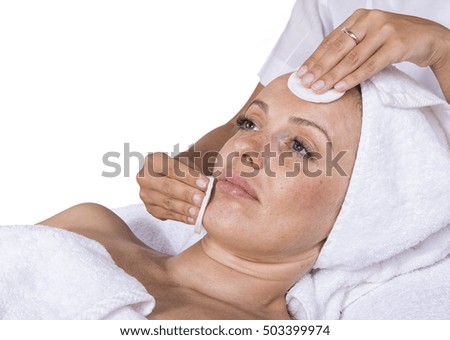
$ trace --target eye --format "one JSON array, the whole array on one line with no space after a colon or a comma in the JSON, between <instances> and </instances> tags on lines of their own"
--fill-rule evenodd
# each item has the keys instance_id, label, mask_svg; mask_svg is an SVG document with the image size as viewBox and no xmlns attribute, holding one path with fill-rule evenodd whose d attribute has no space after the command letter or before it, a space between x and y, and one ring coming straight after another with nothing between
<instances>
[{"instance_id":1,"label":"eye","mask_svg":"<svg viewBox=\"0 0 450 340\"><path fill-rule=\"evenodd\" d=\"M303 157L307 157L308 159L311 155L311 154L306 145L302 142L296 139L293 139L292 144L292 149L298 154Z\"/></svg>"},{"instance_id":2,"label":"eye","mask_svg":"<svg viewBox=\"0 0 450 340\"><path fill-rule=\"evenodd\" d=\"M245 117L241 116L236 120L236 124L240 129L245 130L255 130L255 131L259 130L257 126L249 119Z\"/></svg>"}]
</instances>

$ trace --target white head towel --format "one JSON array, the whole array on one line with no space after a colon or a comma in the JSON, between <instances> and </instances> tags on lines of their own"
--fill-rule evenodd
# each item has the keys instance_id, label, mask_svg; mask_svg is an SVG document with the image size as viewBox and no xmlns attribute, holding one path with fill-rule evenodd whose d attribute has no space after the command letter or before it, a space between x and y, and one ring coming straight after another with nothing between
<instances>
[{"instance_id":1,"label":"white head towel","mask_svg":"<svg viewBox=\"0 0 450 340\"><path fill-rule=\"evenodd\" d=\"M450 156L445 123L450 120L450 106L433 94L422 88L413 80L393 67L389 67L362 84L363 112L362 130L356 162L345 200L335 224L311 272L300 280L288 293L287 299L289 311L298 319L338 319L345 307L379 285L399 275L428 267L448 256L450 252ZM436 135L436 129L440 129L442 134Z\"/></svg>"}]
</instances>

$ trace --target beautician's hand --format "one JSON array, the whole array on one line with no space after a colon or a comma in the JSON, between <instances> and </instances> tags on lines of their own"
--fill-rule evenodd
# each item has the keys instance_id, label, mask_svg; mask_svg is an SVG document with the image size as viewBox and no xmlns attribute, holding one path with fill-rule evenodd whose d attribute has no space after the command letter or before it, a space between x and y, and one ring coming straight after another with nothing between
<instances>
[{"instance_id":1,"label":"beautician's hand","mask_svg":"<svg viewBox=\"0 0 450 340\"><path fill-rule=\"evenodd\" d=\"M432 21L416 17L375 10L360 9L355 12L329 35L306 61L298 71L304 85L311 88L317 93L322 93L333 87L339 91L344 91L355 86L391 64L403 61L408 61L422 67L431 66L440 82L436 69L443 69L443 65L449 65L450 41L450 31L445 27ZM347 33L341 32L346 27ZM445 92L443 84L441 86Z\"/></svg>"},{"instance_id":2,"label":"beautician's hand","mask_svg":"<svg viewBox=\"0 0 450 340\"><path fill-rule=\"evenodd\" d=\"M208 178L199 171L193 169L181 162L163 153L158 152L150 154L146 157L144 166L136 176L137 181L140 186L140 196L145 205L148 212L155 217L163 220L168 219L175 220L190 224L194 224L201 205L208 182Z\"/></svg>"}]
</instances>

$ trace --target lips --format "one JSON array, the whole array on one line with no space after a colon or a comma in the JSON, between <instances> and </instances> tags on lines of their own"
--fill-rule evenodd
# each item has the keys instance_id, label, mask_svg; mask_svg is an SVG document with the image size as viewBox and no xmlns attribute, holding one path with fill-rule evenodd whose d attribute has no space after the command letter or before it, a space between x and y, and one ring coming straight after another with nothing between
<instances>
[{"instance_id":1,"label":"lips","mask_svg":"<svg viewBox=\"0 0 450 340\"><path fill-rule=\"evenodd\" d=\"M259 201L255 191L253 189L247 182L244 178L240 177L231 177L221 176L216 186L216 189L230 195L252 200Z\"/></svg>"}]
</instances>

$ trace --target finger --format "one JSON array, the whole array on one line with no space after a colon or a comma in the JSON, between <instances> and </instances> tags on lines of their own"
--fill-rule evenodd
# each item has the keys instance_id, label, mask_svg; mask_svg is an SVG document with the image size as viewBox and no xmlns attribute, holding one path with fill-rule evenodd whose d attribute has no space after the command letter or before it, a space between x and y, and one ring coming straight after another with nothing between
<instances>
[{"instance_id":1,"label":"finger","mask_svg":"<svg viewBox=\"0 0 450 340\"><path fill-rule=\"evenodd\" d=\"M355 41L340 30L345 27L352 31L358 38L360 42L363 39L366 31L364 24L359 24L362 18L366 16L368 11L364 9L358 9L340 25L331 32L322 42L315 51L303 64L299 69L297 75L301 77L304 85L308 87L322 75L328 71L340 61L345 53L342 52L347 50L347 51L355 46Z\"/></svg>"},{"instance_id":2,"label":"finger","mask_svg":"<svg viewBox=\"0 0 450 340\"><path fill-rule=\"evenodd\" d=\"M190 186L199 188L201 190L205 191L208 183L208 178L199 171L194 169L183 163L163 153L156 153L151 156L151 159L149 159L147 173L156 177L161 174L168 177L182 182Z\"/></svg>"},{"instance_id":3,"label":"finger","mask_svg":"<svg viewBox=\"0 0 450 340\"><path fill-rule=\"evenodd\" d=\"M327 55L328 50L335 40L342 36L342 32L341 29L345 27L353 26L355 24L351 24L348 22L354 22L349 19L347 23L343 23L337 27L327 35L319 45L311 56L305 61L303 65L312 57L316 60L322 58L326 53ZM314 66L313 64L310 66Z\"/></svg>"},{"instance_id":4,"label":"finger","mask_svg":"<svg viewBox=\"0 0 450 340\"><path fill-rule=\"evenodd\" d=\"M178 160L171 158L170 160L171 166L169 169L169 173L168 177L181 181L189 186L198 188L204 191L206 190L209 180L206 176L201 173L201 171L194 169L188 165Z\"/></svg>"},{"instance_id":5,"label":"finger","mask_svg":"<svg viewBox=\"0 0 450 340\"><path fill-rule=\"evenodd\" d=\"M317 58L313 55L310 59L314 62L312 63L306 62L309 72L302 77L302 84L307 87L311 86L314 83L321 77L328 72L340 62L355 46L355 41L346 34L339 32L341 33L327 43L323 48L325 49L321 57ZM321 82L318 82L316 90L320 89L320 85L325 85Z\"/></svg>"},{"instance_id":6,"label":"finger","mask_svg":"<svg viewBox=\"0 0 450 340\"><path fill-rule=\"evenodd\" d=\"M179 214L173 211L167 210L161 207L157 206L146 205L147 211L153 216L159 219L164 220L168 219L177 221L192 225L195 224L195 220L192 218L185 215Z\"/></svg>"},{"instance_id":7,"label":"finger","mask_svg":"<svg viewBox=\"0 0 450 340\"><path fill-rule=\"evenodd\" d=\"M155 205L152 195L151 197L152 192L157 192L173 199L179 200L200 207L205 194L204 192L194 187L188 185L180 181L167 177L155 178L157 179L149 178L147 184L141 188L141 199L145 202L150 202Z\"/></svg>"},{"instance_id":8,"label":"finger","mask_svg":"<svg viewBox=\"0 0 450 340\"><path fill-rule=\"evenodd\" d=\"M154 153L150 153L146 156L144 166L139 173L143 175L144 178L148 175L155 176L164 176L163 170L165 169L164 164L168 165L166 160L169 156L167 154L160 152L156 152Z\"/></svg>"},{"instance_id":9,"label":"finger","mask_svg":"<svg viewBox=\"0 0 450 340\"><path fill-rule=\"evenodd\" d=\"M178 200L174 198L155 191L153 191L148 193L149 197L152 197L147 200L148 205L157 206L167 211L173 212L179 215L182 215L186 217L190 217L195 220L199 212L200 208L190 203L184 201Z\"/></svg>"},{"instance_id":10,"label":"finger","mask_svg":"<svg viewBox=\"0 0 450 340\"><path fill-rule=\"evenodd\" d=\"M376 36L372 39L366 38L363 42L351 49L337 65L318 79L311 87L316 93L321 94L328 90L345 77L353 72L365 62L373 55L374 55L383 43L384 40L379 36Z\"/></svg>"},{"instance_id":11,"label":"finger","mask_svg":"<svg viewBox=\"0 0 450 340\"><path fill-rule=\"evenodd\" d=\"M352 73L337 83L334 87L337 91L343 92L357 85L366 80L383 69L391 63L389 55L389 51L392 51L392 46L384 45L373 55L367 60L357 69Z\"/></svg>"}]
</instances>

